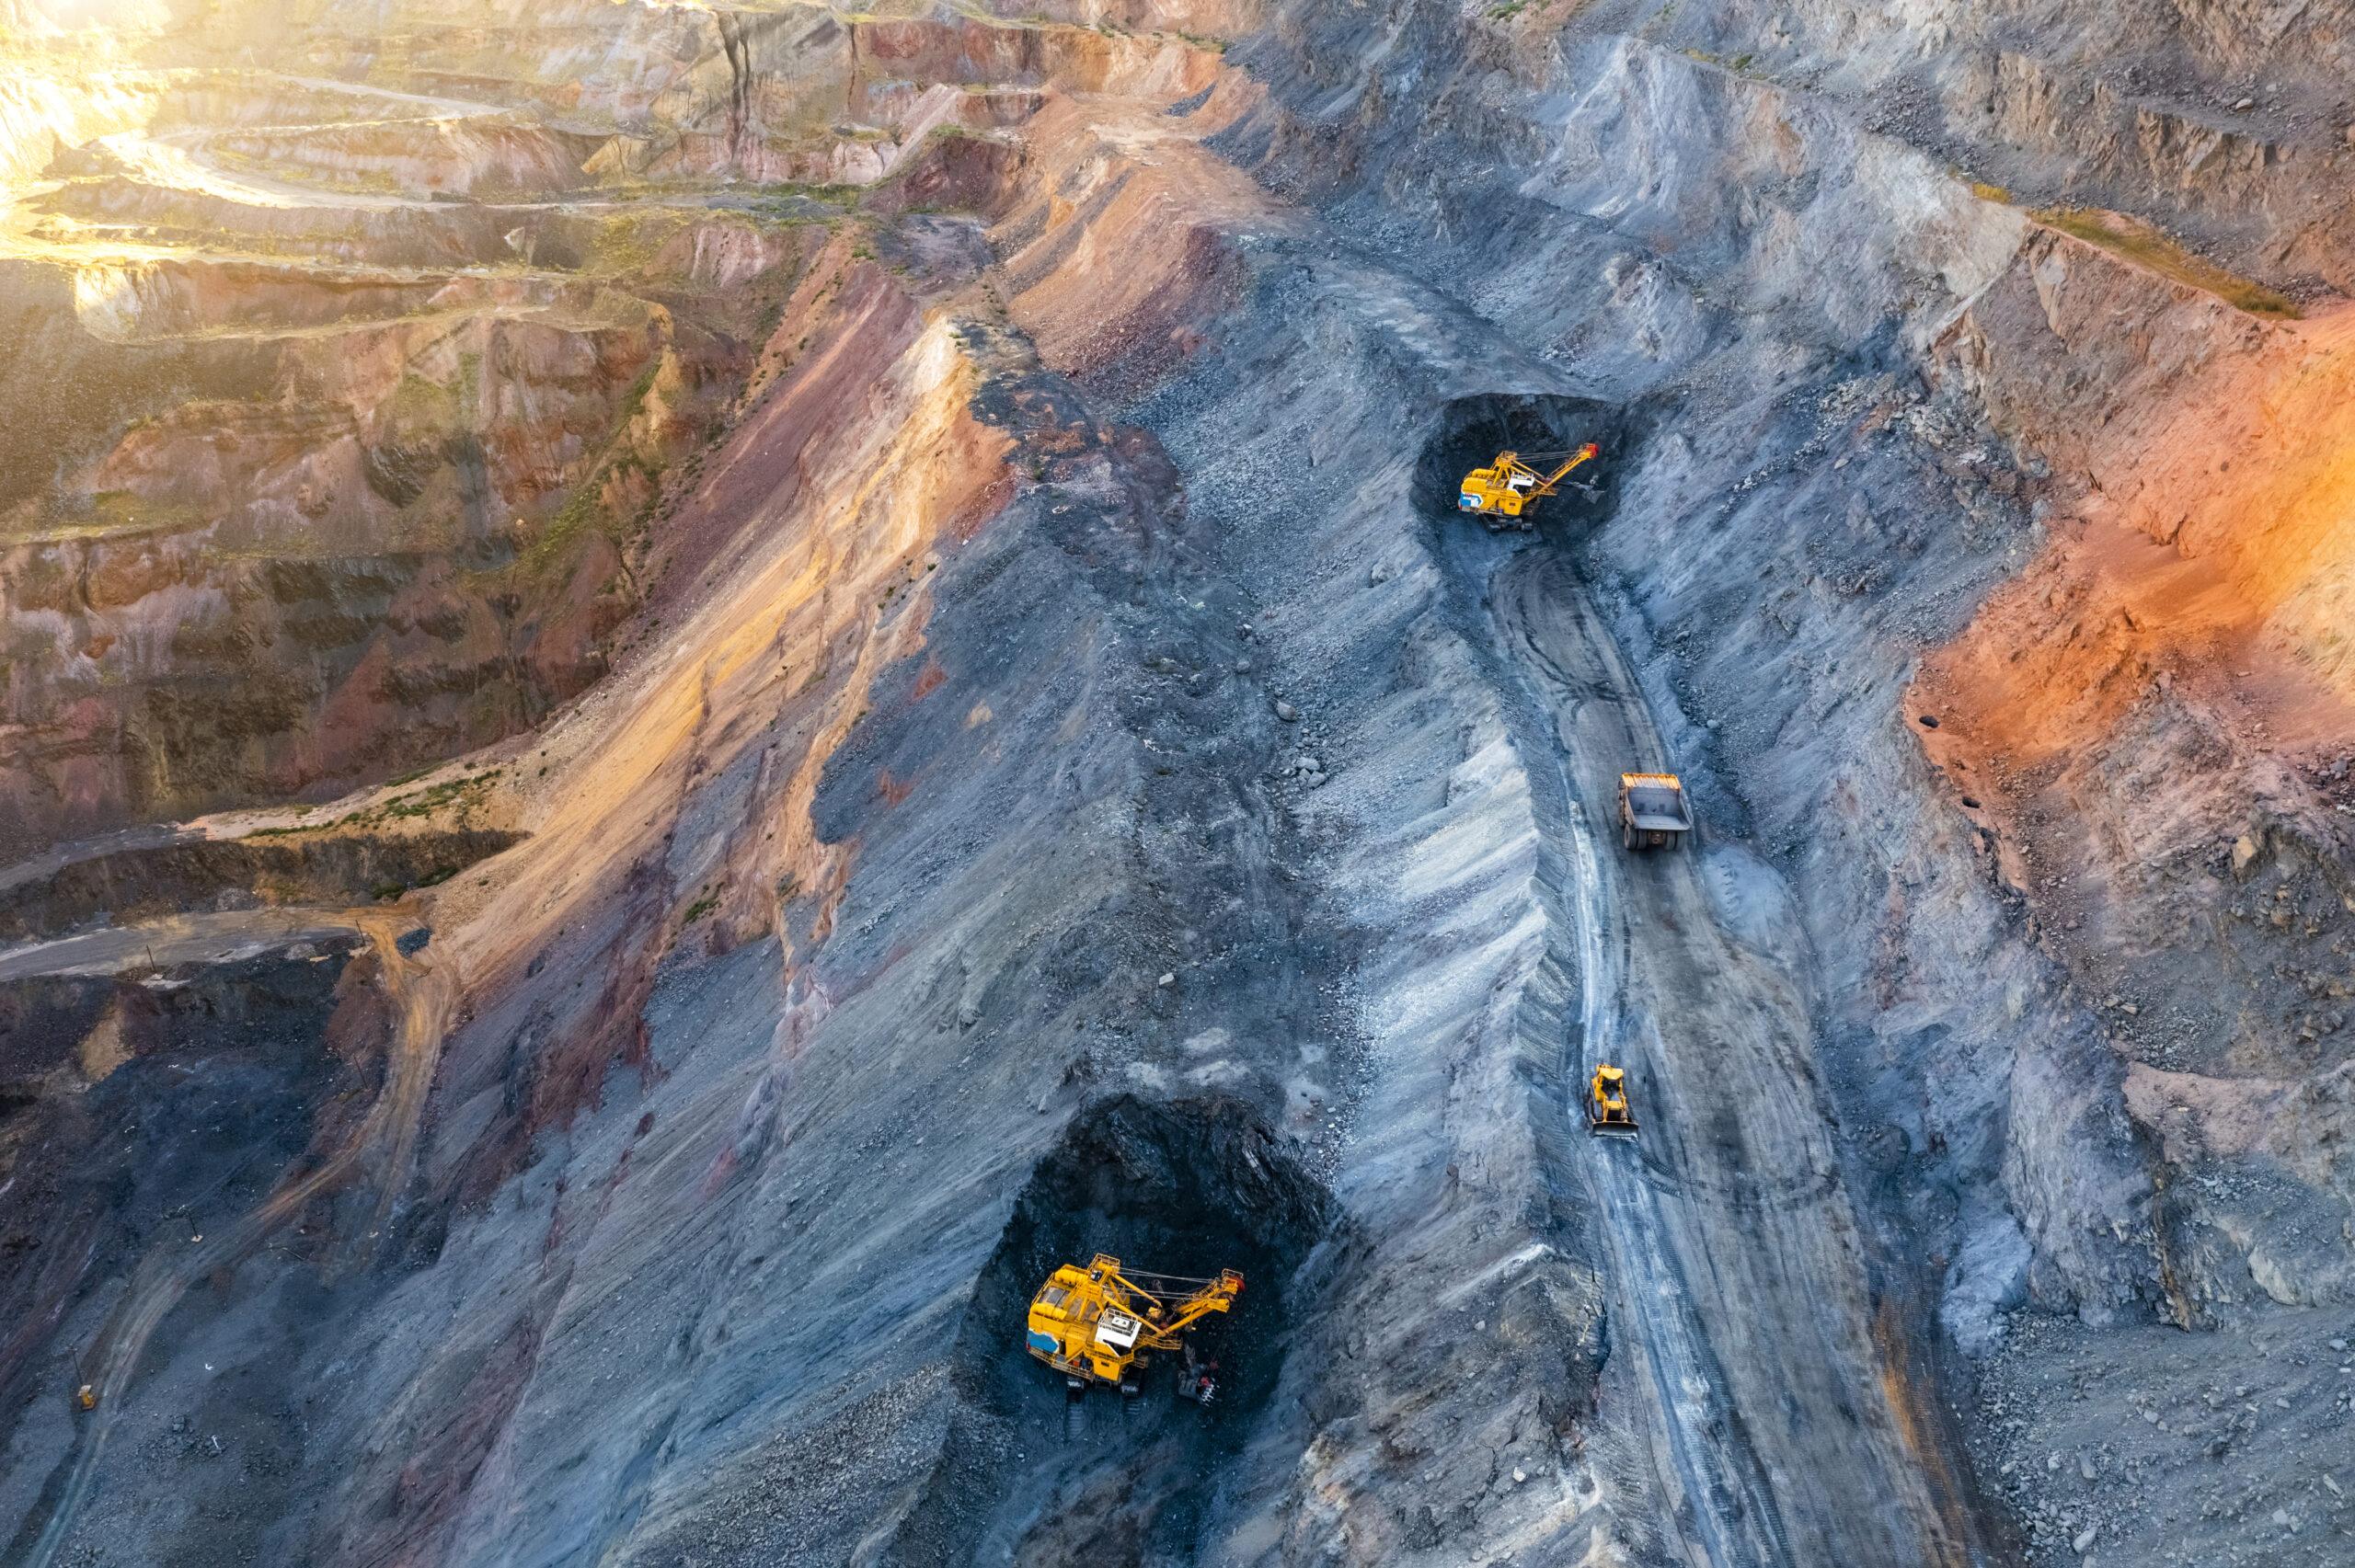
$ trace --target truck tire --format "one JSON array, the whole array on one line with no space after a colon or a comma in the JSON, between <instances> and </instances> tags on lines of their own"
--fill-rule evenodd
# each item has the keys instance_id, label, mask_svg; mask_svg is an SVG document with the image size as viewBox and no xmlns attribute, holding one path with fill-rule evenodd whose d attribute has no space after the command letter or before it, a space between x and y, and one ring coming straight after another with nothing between
<instances>
[{"instance_id":1,"label":"truck tire","mask_svg":"<svg viewBox=\"0 0 2355 1568\"><path fill-rule=\"evenodd\" d=\"M1631 825L1623 820L1622 832L1622 844L1625 851L1633 852L1637 847L1635 835Z\"/></svg>"}]
</instances>

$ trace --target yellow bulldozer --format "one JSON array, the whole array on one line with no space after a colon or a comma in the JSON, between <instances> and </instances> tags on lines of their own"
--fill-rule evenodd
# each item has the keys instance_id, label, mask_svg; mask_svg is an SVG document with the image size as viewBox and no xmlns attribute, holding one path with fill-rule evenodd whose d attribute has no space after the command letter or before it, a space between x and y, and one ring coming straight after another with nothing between
<instances>
[{"instance_id":1,"label":"yellow bulldozer","mask_svg":"<svg viewBox=\"0 0 2355 1568\"><path fill-rule=\"evenodd\" d=\"M1029 1302L1027 1344L1030 1354L1063 1373L1074 1393L1098 1382L1132 1395L1137 1390L1131 1371L1143 1355L1179 1349L1181 1335L1211 1314L1228 1312L1244 1288L1241 1274L1224 1269L1214 1278L1196 1279L1125 1271L1119 1258L1098 1253L1086 1267L1069 1264L1057 1267Z\"/></svg>"},{"instance_id":2,"label":"yellow bulldozer","mask_svg":"<svg viewBox=\"0 0 2355 1568\"><path fill-rule=\"evenodd\" d=\"M1591 442L1571 452L1522 454L1510 450L1501 452L1491 465L1473 470L1465 475L1459 488L1459 510L1484 518L1493 529L1531 526L1524 514L1535 502L1554 494L1568 475L1600 456L1600 445ZM1563 460L1548 473L1530 464L1548 463Z\"/></svg>"},{"instance_id":3,"label":"yellow bulldozer","mask_svg":"<svg viewBox=\"0 0 2355 1568\"><path fill-rule=\"evenodd\" d=\"M1637 1136L1638 1129L1629 1105L1625 1071L1614 1065L1598 1065L1590 1084L1587 1111L1590 1131L1596 1136L1631 1139Z\"/></svg>"}]
</instances>

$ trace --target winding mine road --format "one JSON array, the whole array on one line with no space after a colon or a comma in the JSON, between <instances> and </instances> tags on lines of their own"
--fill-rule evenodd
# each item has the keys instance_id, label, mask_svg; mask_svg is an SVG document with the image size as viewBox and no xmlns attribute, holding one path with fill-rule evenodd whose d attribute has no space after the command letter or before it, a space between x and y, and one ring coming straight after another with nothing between
<instances>
[{"instance_id":1,"label":"winding mine road","mask_svg":"<svg viewBox=\"0 0 2355 1568\"><path fill-rule=\"evenodd\" d=\"M1592 1142L1581 1169L1609 1242L1615 1344L1639 1356L1651 1391L1654 1465L1675 1507L1659 1545L1690 1563L1731 1568L1967 1564L1975 1561L1912 1437L1921 1422L1876 1338L1863 1250L1836 1163L1832 1118L1814 1069L1805 974L1729 933L1705 879L1718 873L1699 852L1629 856L1616 843L1617 773L1672 765L1636 685L1565 555L1538 544L1507 557L1490 584L1498 631L1554 734L1524 737L1532 766L1559 769L1556 822L1542 824L1564 868L1558 914L1580 975L1567 1072L1580 1086L1599 1059L1628 1067L1640 1139Z\"/></svg>"},{"instance_id":2,"label":"winding mine road","mask_svg":"<svg viewBox=\"0 0 2355 1568\"><path fill-rule=\"evenodd\" d=\"M192 913L0 949L0 984L40 976L86 976L110 974L135 967L161 967L187 962L228 963L298 943L363 934L360 917L339 911L272 907L265 910Z\"/></svg>"}]
</instances>

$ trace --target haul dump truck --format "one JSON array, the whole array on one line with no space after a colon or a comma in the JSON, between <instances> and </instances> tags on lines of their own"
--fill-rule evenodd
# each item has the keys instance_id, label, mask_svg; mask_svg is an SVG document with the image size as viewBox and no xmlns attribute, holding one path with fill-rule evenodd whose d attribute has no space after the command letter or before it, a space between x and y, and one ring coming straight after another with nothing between
<instances>
[{"instance_id":1,"label":"haul dump truck","mask_svg":"<svg viewBox=\"0 0 2355 1568\"><path fill-rule=\"evenodd\" d=\"M1554 494L1570 473L1599 457L1600 445L1590 443L1575 452L1525 454L1511 451L1501 452L1490 466L1471 470L1459 486L1459 510L1483 517L1493 530L1532 526L1525 514L1537 501ZM1530 461L1544 464L1564 459L1549 472L1540 472Z\"/></svg>"},{"instance_id":2,"label":"haul dump truck","mask_svg":"<svg viewBox=\"0 0 2355 1568\"><path fill-rule=\"evenodd\" d=\"M1224 1269L1213 1279L1194 1279L1124 1271L1119 1258L1097 1253L1086 1267L1067 1264L1056 1268L1030 1302L1028 1317L1028 1347L1032 1355L1063 1373L1075 1395L1093 1383L1109 1384L1128 1395L1137 1391L1131 1371L1139 1358L1151 1352L1178 1350L1182 1334L1210 1314L1227 1312L1244 1288L1241 1274Z\"/></svg>"},{"instance_id":3,"label":"haul dump truck","mask_svg":"<svg viewBox=\"0 0 2355 1568\"><path fill-rule=\"evenodd\" d=\"M1631 851L1679 847L1694 829L1694 819L1679 776L1666 773L1622 773L1618 796L1624 848Z\"/></svg>"}]
</instances>

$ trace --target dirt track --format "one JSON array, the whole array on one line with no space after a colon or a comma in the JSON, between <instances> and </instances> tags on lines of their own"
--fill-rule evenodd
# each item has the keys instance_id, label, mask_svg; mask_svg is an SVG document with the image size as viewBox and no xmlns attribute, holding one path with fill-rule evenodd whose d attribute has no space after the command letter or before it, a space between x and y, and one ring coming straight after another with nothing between
<instances>
[{"instance_id":1,"label":"dirt track","mask_svg":"<svg viewBox=\"0 0 2355 1568\"><path fill-rule=\"evenodd\" d=\"M1613 843L1617 773L1672 766L1635 684L1566 557L1539 546L1511 555L1491 583L1498 628L1554 734L1524 737L1534 773L1550 752L1560 789L1539 791L1541 818L1564 883L1552 903L1580 977L1578 1036L1566 1043L1577 1082L1605 1059L1628 1067L1643 1135L1635 1144L1595 1141L1582 1168L1594 1207L1607 1219L1616 1322L1626 1326L1644 1364L1645 1426L1677 1516L1684 1559L1696 1564L1949 1563L1973 1560L1940 1509L1905 1436L1911 1418L1890 1402L1905 1396L1875 1345L1862 1252L1832 1143L1832 1122L1812 1059L1804 953L1770 950L1771 920L1749 919L1748 941L1728 928L1727 912L1774 897L1765 871L1709 849L1631 858Z\"/></svg>"},{"instance_id":2,"label":"dirt track","mask_svg":"<svg viewBox=\"0 0 2355 1568\"><path fill-rule=\"evenodd\" d=\"M0 983L45 975L106 974L137 967L156 967L190 961L214 963L231 960L242 952L363 932L362 916L316 910L270 909L175 916L162 921L106 929L47 942L26 944L0 950Z\"/></svg>"},{"instance_id":3,"label":"dirt track","mask_svg":"<svg viewBox=\"0 0 2355 1568\"><path fill-rule=\"evenodd\" d=\"M385 1089L351 1139L334 1155L299 1176L290 1174L265 1201L230 1228L187 1242L165 1242L142 1258L128 1288L81 1364L84 1377L97 1393L97 1407L85 1419L59 1498L28 1558L30 1568L46 1568L72 1533L148 1340L189 1289L214 1271L234 1267L316 1196L336 1187L365 1163L380 1177L379 1230L414 1143L425 1095L445 1032L442 1004L451 992L447 981L401 952L399 938L416 923L405 914L388 910L321 911L262 910L174 920L18 949L0 958L0 979L119 968L132 965L219 959L239 948L356 933L366 937L380 964L380 979L398 1023Z\"/></svg>"}]
</instances>

